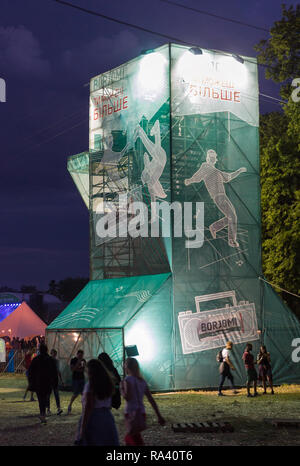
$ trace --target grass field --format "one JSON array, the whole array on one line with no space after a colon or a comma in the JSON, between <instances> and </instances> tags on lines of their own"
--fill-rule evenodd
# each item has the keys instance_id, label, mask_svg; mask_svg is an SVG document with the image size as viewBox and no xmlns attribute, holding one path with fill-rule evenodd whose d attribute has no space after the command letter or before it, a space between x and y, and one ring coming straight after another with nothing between
<instances>
[{"instance_id":1,"label":"grass field","mask_svg":"<svg viewBox=\"0 0 300 466\"><path fill-rule=\"evenodd\" d=\"M262 395L256 398L247 398L245 389L239 390L239 395L233 395L231 391L225 391L226 397L217 397L216 392L180 392L154 395L167 424L163 427L159 426L150 405L146 402L148 429L143 433L146 444L154 446L176 446L263 445L300 445L300 429L294 428L275 428L263 422L264 418L272 417L291 418L300 418L300 386L292 385L284 385L275 389L275 395ZM54 414L48 418L48 425L41 425L38 416L38 402L23 401L23 396L26 386L26 380L23 375L0 375L0 445L69 445L73 444L81 409L81 405L79 397L75 402L71 416L66 414L67 405L71 395L69 392L60 392L62 406L64 413L60 416ZM172 433L171 424L178 422L195 422L203 420L223 420L230 421L236 430L232 433L209 433L205 434L181 433ZM114 415L122 444L124 435L122 407L119 411L113 410ZM53 395L51 401L52 412L57 413Z\"/></svg>"}]
</instances>

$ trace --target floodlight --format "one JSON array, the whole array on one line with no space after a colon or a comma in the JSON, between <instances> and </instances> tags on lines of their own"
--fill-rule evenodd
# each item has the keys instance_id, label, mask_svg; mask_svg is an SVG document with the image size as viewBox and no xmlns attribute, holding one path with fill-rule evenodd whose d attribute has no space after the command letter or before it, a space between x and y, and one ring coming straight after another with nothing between
<instances>
[{"instance_id":1,"label":"floodlight","mask_svg":"<svg viewBox=\"0 0 300 466\"><path fill-rule=\"evenodd\" d=\"M189 49L189 53L190 52L195 55L202 55L203 53L201 48L197 47L193 47Z\"/></svg>"}]
</instances>

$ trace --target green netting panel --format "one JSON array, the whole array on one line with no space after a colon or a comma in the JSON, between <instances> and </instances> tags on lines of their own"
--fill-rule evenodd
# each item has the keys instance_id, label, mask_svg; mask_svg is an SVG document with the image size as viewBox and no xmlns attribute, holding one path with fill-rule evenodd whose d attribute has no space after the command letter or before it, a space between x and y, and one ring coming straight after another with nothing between
<instances>
[{"instance_id":1,"label":"green netting panel","mask_svg":"<svg viewBox=\"0 0 300 466\"><path fill-rule=\"evenodd\" d=\"M97 224L101 216L99 210L108 212L103 203L110 201L120 214L119 203L120 195L127 195L129 205L133 201L142 201L149 206L151 202L160 199L170 199L170 126L169 97L169 49L165 45L155 53L137 58L113 70L91 79L90 91L90 225L91 279L111 278L134 275L155 274L170 271L169 263L171 251L170 240L156 238L133 238L129 235L121 238L103 238L97 232ZM158 164L160 179L153 177L153 165ZM154 142L160 149L156 152ZM153 68L158 72L153 75Z\"/></svg>"},{"instance_id":2,"label":"green netting panel","mask_svg":"<svg viewBox=\"0 0 300 466\"><path fill-rule=\"evenodd\" d=\"M159 290L165 281L169 278L170 274L161 274L157 275L134 277L118 279L109 279L101 281L90 281L85 287L62 313L48 326L47 330L59 329L108 328L123 328L126 324Z\"/></svg>"},{"instance_id":3,"label":"green netting panel","mask_svg":"<svg viewBox=\"0 0 300 466\"><path fill-rule=\"evenodd\" d=\"M169 389L170 383L174 384L173 377L173 372L172 292L172 282L170 273L155 275L89 282L70 305L48 326L46 334L49 347L57 349L64 382L70 383L70 371L69 364L71 357L75 355L78 349L83 349L87 360L98 356L100 352L105 351L110 355L119 371L123 373L123 365L124 345L137 345L139 353L138 358L151 387L162 390Z\"/></svg>"},{"instance_id":4,"label":"green netting panel","mask_svg":"<svg viewBox=\"0 0 300 466\"><path fill-rule=\"evenodd\" d=\"M142 372L152 390L169 390L175 388L174 369L174 339L172 309L172 277L170 276L162 285L158 292L148 301L147 301L135 315L125 326L124 331L125 345L137 345L139 356L137 356Z\"/></svg>"},{"instance_id":5,"label":"green netting panel","mask_svg":"<svg viewBox=\"0 0 300 466\"><path fill-rule=\"evenodd\" d=\"M80 193L85 204L89 208L89 152L84 152L79 154L69 157L67 167L79 192Z\"/></svg>"},{"instance_id":6,"label":"green netting panel","mask_svg":"<svg viewBox=\"0 0 300 466\"><path fill-rule=\"evenodd\" d=\"M263 282L262 286L264 291L263 314L263 321L262 326L264 343L270 351L273 356L272 363L276 383L299 383L300 377L300 373L299 350L297 352L297 346L299 349L300 338L300 325L298 320L281 300L271 287L271 286ZM293 359L293 352L297 353Z\"/></svg>"},{"instance_id":7,"label":"green netting panel","mask_svg":"<svg viewBox=\"0 0 300 466\"><path fill-rule=\"evenodd\" d=\"M254 356L258 353L260 345L265 342L273 360L275 381L300 381L300 367L291 362L291 336L299 333L299 321L288 311L284 314L280 303L274 292L272 296L267 294L258 278L261 273L261 241L259 155L257 70L255 60L246 57L244 63L239 63L232 57L204 50L201 55L193 55L187 47L172 46L171 80L172 140L172 186L173 200L180 202L204 202L203 244L197 248L185 248L185 238L173 238L174 320L178 323L175 327L175 383L177 388L218 385L218 374L215 360L217 351L229 339L234 342L235 381L239 384L245 384L245 371L241 358L246 343L252 341ZM279 342L274 343L279 336L279 327L282 341L282 351ZM267 308L273 320L267 320ZM277 331L273 323L277 320L278 324Z\"/></svg>"},{"instance_id":8,"label":"green netting panel","mask_svg":"<svg viewBox=\"0 0 300 466\"><path fill-rule=\"evenodd\" d=\"M299 336L299 322L281 302L273 291L262 283L261 247L258 84L256 59L247 57L237 60L232 55L202 49L202 53L195 54L187 47L169 44L92 79L90 91L89 181L90 241L90 283L48 329L59 330L64 326L75 325L74 329L104 327L119 327L127 344L138 344L141 367L152 389L166 390L217 386L219 374L215 356L228 339L234 342L233 356L236 368L235 379L237 384L244 384L246 375L241 357L246 343L252 341L255 356L263 342L271 353L275 383L300 381L300 365L292 361L292 341ZM144 201L150 215L151 200L155 202L160 225L160 237L131 237L128 233L133 214L126 210L135 201ZM114 237L98 235L102 217L115 210L118 228L128 224L127 235ZM163 201L176 203L184 218L166 216L161 209ZM140 215L140 224L150 231L151 220ZM149 298L139 301L137 292L146 289L150 292ZM166 238L162 233L163 226L171 226L171 234ZM119 204L120 197L125 195L127 206ZM179 225L183 226L183 235L176 234ZM185 209L193 208L188 217ZM112 232L109 221L105 227ZM196 240L188 237L196 233Z\"/></svg>"},{"instance_id":9,"label":"green netting panel","mask_svg":"<svg viewBox=\"0 0 300 466\"><path fill-rule=\"evenodd\" d=\"M186 248L186 237L173 239L174 310L176 351L175 380L177 388L218 386L218 374L216 362L216 354L229 338L235 343L234 352L237 370L235 374L236 383L244 383L245 375L241 357L246 341L252 341L256 350L259 344L259 318L261 307L261 297L257 279L261 266L260 247L259 169L258 134L258 111L256 66L253 61L242 64L229 57L205 50L201 55L193 55L187 47L173 46L172 51L172 167L173 199L182 204L203 202L202 244L198 247Z\"/></svg>"}]
</instances>

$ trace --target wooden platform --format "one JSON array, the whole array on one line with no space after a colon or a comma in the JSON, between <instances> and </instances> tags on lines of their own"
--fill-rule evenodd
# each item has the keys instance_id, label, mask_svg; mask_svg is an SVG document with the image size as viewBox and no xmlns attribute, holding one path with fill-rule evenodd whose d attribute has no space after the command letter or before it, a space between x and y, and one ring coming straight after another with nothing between
<instances>
[{"instance_id":1,"label":"wooden platform","mask_svg":"<svg viewBox=\"0 0 300 466\"><path fill-rule=\"evenodd\" d=\"M200 421L202 422L184 423L172 424L172 430L175 432L182 432L189 433L187 432L195 433L228 432L233 432L234 430L233 426L228 422L224 421Z\"/></svg>"},{"instance_id":2,"label":"wooden platform","mask_svg":"<svg viewBox=\"0 0 300 466\"><path fill-rule=\"evenodd\" d=\"M300 426L300 419L294 419L276 418L265 418L264 421L265 422L270 424L276 427L294 427L299 428Z\"/></svg>"}]
</instances>

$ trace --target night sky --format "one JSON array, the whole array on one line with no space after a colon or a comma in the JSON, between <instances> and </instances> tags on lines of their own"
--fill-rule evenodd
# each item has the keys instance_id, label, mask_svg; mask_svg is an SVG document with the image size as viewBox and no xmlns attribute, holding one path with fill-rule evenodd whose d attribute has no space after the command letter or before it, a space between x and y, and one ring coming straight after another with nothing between
<instances>
[{"instance_id":1,"label":"night sky","mask_svg":"<svg viewBox=\"0 0 300 466\"><path fill-rule=\"evenodd\" d=\"M2 0L0 14L0 77L5 79L7 88L7 103L0 103L1 204L0 235L0 286L19 287L24 284L32 284L45 291L51 278L57 280L70 276L88 276L89 231L88 226L88 212L66 168L68 156L88 149L88 108L89 88L83 85L92 77L119 65L139 55L142 50L154 48L168 42L168 40L69 8L49 0ZM251 56L256 56L253 46L261 39L269 37L266 32L188 11L156 0L68 0L75 4L142 27L166 34L200 46ZM212 2L197 0L177 0L182 4L256 25L267 29L281 18L281 0L265 0L246 2L239 0L216 0ZM260 68L260 92L279 98L279 87L264 78L264 69ZM260 113L281 109L277 103L260 99ZM286 5L296 5L291 1L285 1Z\"/></svg>"}]
</instances>

